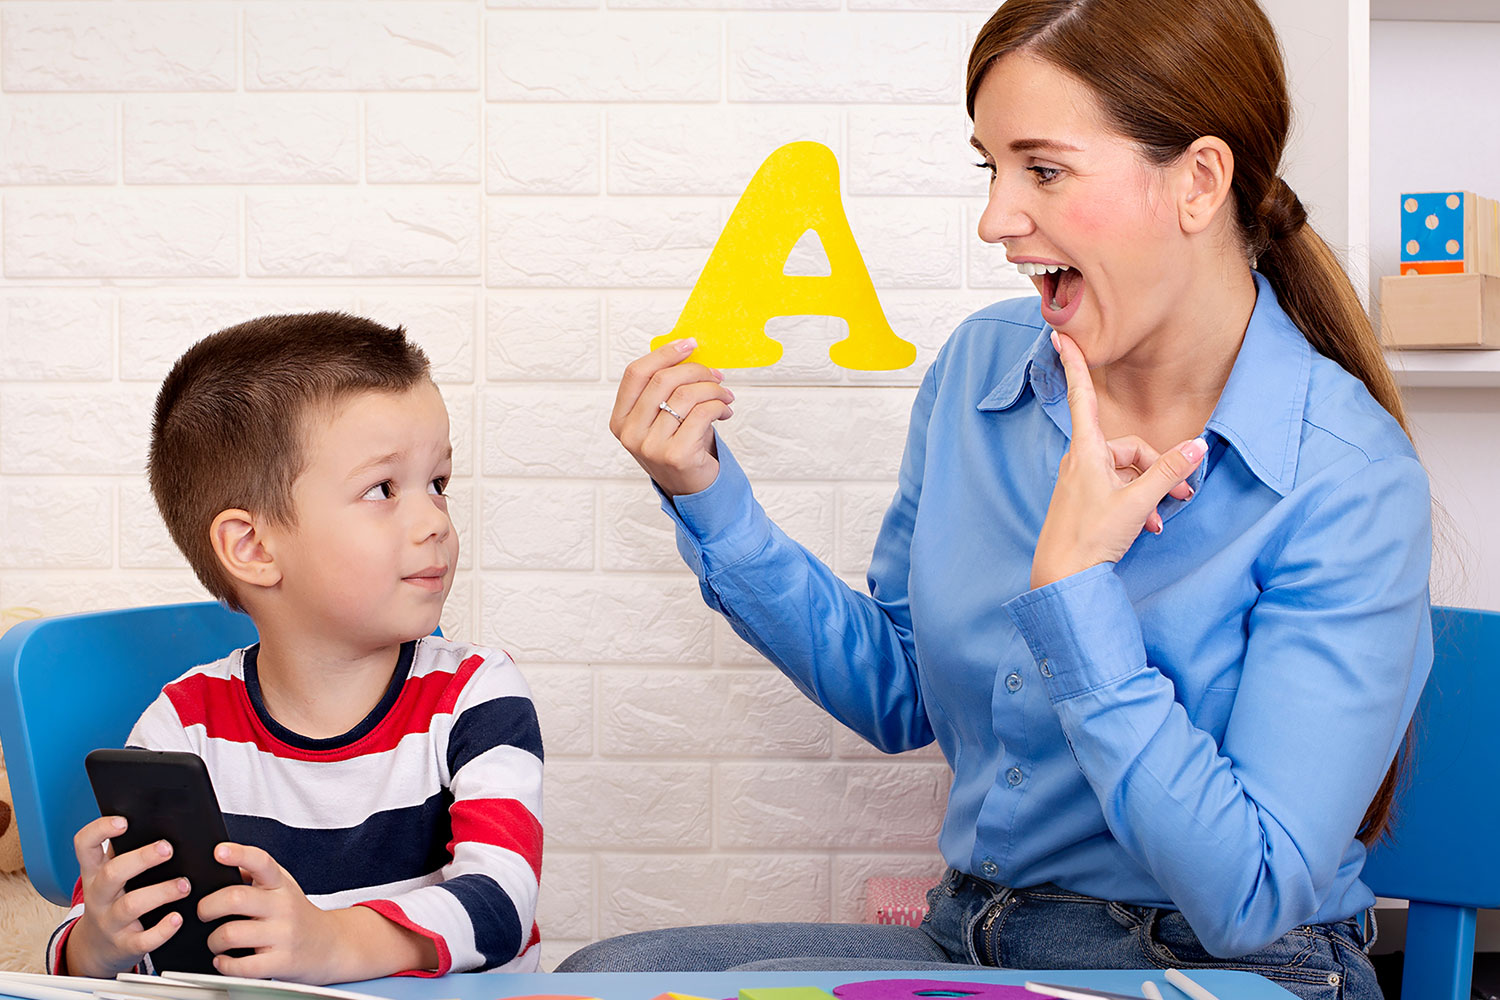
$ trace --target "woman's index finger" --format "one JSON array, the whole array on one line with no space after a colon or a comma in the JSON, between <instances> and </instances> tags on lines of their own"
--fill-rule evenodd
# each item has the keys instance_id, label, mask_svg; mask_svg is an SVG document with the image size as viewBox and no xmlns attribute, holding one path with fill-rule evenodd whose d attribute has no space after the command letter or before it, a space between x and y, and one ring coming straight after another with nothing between
<instances>
[{"instance_id":1,"label":"woman's index finger","mask_svg":"<svg viewBox=\"0 0 1500 1000\"><path fill-rule=\"evenodd\" d=\"M1085 358L1075 342L1067 335L1054 330L1052 334L1052 341L1058 352L1067 383L1067 401L1072 421L1072 439L1076 444L1084 434L1091 440L1102 439L1102 431L1099 426L1097 397Z\"/></svg>"},{"instance_id":2,"label":"woman's index finger","mask_svg":"<svg viewBox=\"0 0 1500 1000\"><path fill-rule=\"evenodd\" d=\"M696 339L687 338L671 342L636 359L627 366L621 379L612 415L612 419L618 419L630 410L654 375L681 362L697 347Z\"/></svg>"}]
</instances>

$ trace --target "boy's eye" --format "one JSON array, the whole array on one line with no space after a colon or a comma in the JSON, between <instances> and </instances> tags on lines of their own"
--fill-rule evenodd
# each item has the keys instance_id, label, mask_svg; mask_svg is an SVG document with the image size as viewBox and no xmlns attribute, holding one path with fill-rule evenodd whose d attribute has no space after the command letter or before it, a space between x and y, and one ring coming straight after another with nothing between
<instances>
[{"instance_id":1,"label":"boy's eye","mask_svg":"<svg viewBox=\"0 0 1500 1000\"><path fill-rule=\"evenodd\" d=\"M366 500L383 500L390 499L393 495L392 484L388 481L384 481L371 487L362 495L361 499Z\"/></svg>"},{"instance_id":2,"label":"boy's eye","mask_svg":"<svg viewBox=\"0 0 1500 1000\"><path fill-rule=\"evenodd\" d=\"M429 492L435 495L445 495L446 486L448 482L447 477L439 477L432 480L429 486Z\"/></svg>"}]
</instances>

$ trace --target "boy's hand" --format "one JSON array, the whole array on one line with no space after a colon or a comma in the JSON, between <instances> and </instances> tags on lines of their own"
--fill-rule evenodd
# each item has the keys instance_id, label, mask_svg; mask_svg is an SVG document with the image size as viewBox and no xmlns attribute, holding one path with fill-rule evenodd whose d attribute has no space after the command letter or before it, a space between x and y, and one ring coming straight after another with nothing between
<instances>
[{"instance_id":1,"label":"boy's hand","mask_svg":"<svg viewBox=\"0 0 1500 1000\"><path fill-rule=\"evenodd\" d=\"M220 974L256 978L273 978L316 984L364 980L416 969L435 969L439 963L436 948L429 938L396 924L367 907L357 906L325 911L309 901L292 876L260 848L224 842L215 848L215 859L238 868L251 884L224 888L206 897L199 905L199 917L206 921L235 916L247 918L224 923L212 932L207 942L216 955L213 963ZM256 950L254 955L231 957L224 952L240 948Z\"/></svg>"},{"instance_id":2,"label":"boy's hand","mask_svg":"<svg viewBox=\"0 0 1500 1000\"><path fill-rule=\"evenodd\" d=\"M74 846L79 865L85 910L68 935L65 954L66 971L71 975L108 978L134 967L145 953L157 949L174 935L182 922L179 914L169 914L149 928L143 927L140 916L188 895L188 880L180 878L125 892L125 882L171 858L171 846L162 840L118 856L105 842L123 833L128 826L122 816L103 817L86 825L75 835Z\"/></svg>"},{"instance_id":3,"label":"boy's hand","mask_svg":"<svg viewBox=\"0 0 1500 1000\"><path fill-rule=\"evenodd\" d=\"M223 888L205 897L198 906L199 917L206 922L236 916L247 918L228 922L215 929L207 940L215 955L214 966L220 974L253 978L274 978L312 983L339 981L336 917L311 903L293 878L264 849L225 842L215 847L215 859L238 868L250 884ZM254 949L254 954L235 958L224 953L233 949Z\"/></svg>"}]
</instances>

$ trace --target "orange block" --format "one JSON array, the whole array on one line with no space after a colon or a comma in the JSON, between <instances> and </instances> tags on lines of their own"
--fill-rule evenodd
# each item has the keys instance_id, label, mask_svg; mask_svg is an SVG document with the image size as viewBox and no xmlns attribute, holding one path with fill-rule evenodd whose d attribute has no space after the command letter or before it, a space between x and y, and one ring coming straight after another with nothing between
<instances>
[{"instance_id":1,"label":"orange block","mask_svg":"<svg viewBox=\"0 0 1500 1000\"><path fill-rule=\"evenodd\" d=\"M1400 265L1400 271L1401 275L1426 274L1455 274L1464 273L1464 263L1460 261L1403 261Z\"/></svg>"}]
</instances>

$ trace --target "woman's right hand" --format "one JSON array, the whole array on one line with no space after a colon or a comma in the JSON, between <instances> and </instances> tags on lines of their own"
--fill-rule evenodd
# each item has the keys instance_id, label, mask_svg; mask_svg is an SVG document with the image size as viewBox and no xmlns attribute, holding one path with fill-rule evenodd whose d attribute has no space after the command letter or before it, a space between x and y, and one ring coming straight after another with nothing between
<instances>
[{"instance_id":1,"label":"woman's right hand","mask_svg":"<svg viewBox=\"0 0 1500 1000\"><path fill-rule=\"evenodd\" d=\"M624 371L609 424L611 431L663 491L673 497L702 491L714 482L718 472L713 423L732 416L733 393L722 385L723 372L686 360L698 344L690 338L675 341L631 362Z\"/></svg>"},{"instance_id":2,"label":"woman's right hand","mask_svg":"<svg viewBox=\"0 0 1500 1000\"><path fill-rule=\"evenodd\" d=\"M69 975L108 978L134 967L143 955L161 946L175 934L182 922L177 913L168 914L149 928L143 926L139 917L159 907L187 896L189 889L187 879L179 878L125 892L125 882L169 859L172 847L165 841L157 841L117 857L106 841L126 831L126 820L114 816L97 819L81 829L74 837L75 853L80 865L80 877L85 910L68 935L65 963Z\"/></svg>"}]
</instances>

